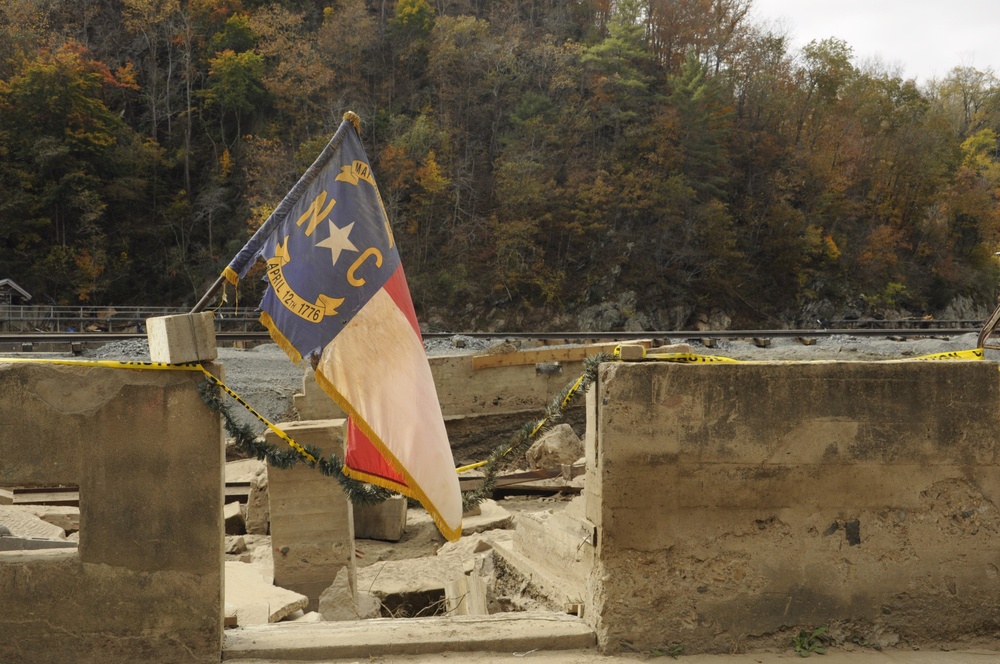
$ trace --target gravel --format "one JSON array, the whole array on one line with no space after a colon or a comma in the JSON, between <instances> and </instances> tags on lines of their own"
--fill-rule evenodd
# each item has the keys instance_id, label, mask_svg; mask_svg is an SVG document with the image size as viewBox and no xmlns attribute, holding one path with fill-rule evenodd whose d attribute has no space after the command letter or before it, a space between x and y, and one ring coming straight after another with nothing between
<instances>
[{"instance_id":1,"label":"gravel","mask_svg":"<svg viewBox=\"0 0 1000 664\"><path fill-rule=\"evenodd\" d=\"M759 348L749 340L718 340L716 348L710 349L697 344L692 348L695 353L719 355L745 360L766 361L824 360L847 361L902 359L935 353L976 348L976 334L952 336L944 335L900 341L882 337L843 335L828 337L817 337L815 345L807 346L792 338L774 338L769 348ZM293 418L292 396L301 390L307 364L294 365L279 347L271 342L248 349L219 347L219 360L225 368L225 383L258 411L274 423ZM428 355L480 353L503 344L514 347L502 337L486 338L457 335L451 337L425 340ZM149 360L148 344L142 340L110 342L98 349L85 351L84 358L119 360ZM233 401L232 413L241 421L261 432L266 427ZM1000 360L1000 352L988 350L987 359L994 361Z\"/></svg>"}]
</instances>

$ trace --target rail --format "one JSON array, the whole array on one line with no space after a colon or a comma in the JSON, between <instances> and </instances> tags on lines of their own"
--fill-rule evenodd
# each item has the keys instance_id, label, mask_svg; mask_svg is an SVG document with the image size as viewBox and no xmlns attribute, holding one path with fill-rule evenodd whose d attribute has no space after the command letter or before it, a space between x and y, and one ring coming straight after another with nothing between
<instances>
[{"instance_id":1,"label":"rail","mask_svg":"<svg viewBox=\"0 0 1000 664\"><path fill-rule=\"evenodd\" d=\"M128 306L82 307L27 305L0 305L0 333L144 333L147 318L189 313L188 309L181 307L138 307ZM220 331L263 332L264 328L258 321L258 313L251 307L238 308L231 307L215 310L216 329Z\"/></svg>"}]
</instances>

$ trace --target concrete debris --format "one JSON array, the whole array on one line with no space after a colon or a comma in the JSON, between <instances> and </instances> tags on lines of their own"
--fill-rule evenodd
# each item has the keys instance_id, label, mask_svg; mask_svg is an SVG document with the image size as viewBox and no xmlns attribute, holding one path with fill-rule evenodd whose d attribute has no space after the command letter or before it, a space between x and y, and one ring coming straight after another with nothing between
<instances>
[{"instance_id":1,"label":"concrete debris","mask_svg":"<svg viewBox=\"0 0 1000 664\"><path fill-rule=\"evenodd\" d=\"M477 554L485 554L494 548L498 542L511 542L514 536L514 531L509 529L492 530L461 537L457 542L448 542L441 546L436 555L448 555L457 554L466 559L472 558Z\"/></svg>"},{"instance_id":2,"label":"concrete debris","mask_svg":"<svg viewBox=\"0 0 1000 664\"><path fill-rule=\"evenodd\" d=\"M569 424L559 424L542 435L529 449L526 455L531 469L550 468L573 463L584 454L583 443Z\"/></svg>"},{"instance_id":3,"label":"concrete debris","mask_svg":"<svg viewBox=\"0 0 1000 664\"><path fill-rule=\"evenodd\" d=\"M309 601L307 597L298 593L270 584L260 572L252 565L228 560L225 564L225 603L235 608L235 613L239 625L262 624L277 622L298 610L305 608Z\"/></svg>"},{"instance_id":4,"label":"concrete debris","mask_svg":"<svg viewBox=\"0 0 1000 664\"><path fill-rule=\"evenodd\" d=\"M405 531L407 516L407 502L405 497L401 495L396 495L377 505L366 506L360 505L353 505L354 533L356 539L372 539L386 541L400 541Z\"/></svg>"},{"instance_id":5,"label":"concrete debris","mask_svg":"<svg viewBox=\"0 0 1000 664\"><path fill-rule=\"evenodd\" d=\"M228 535L240 535L246 533L245 522L242 505L238 502L229 502L224 507L225 533Z\"/></svg>"},{"instance_id":6,"label":"concrete debris","mask_svg":"<svg viewBox=\"0 0 1000 664\"><path fill-rule=\"evenodd\" d=\"M267 468L265 464L259 461L250 480L250 491L246 506L246 530L248 534L261 535L267 535L270 531L270 517Z\"/></svg>"},{"instance_id":7,"label":"concrete debris","mask_svg":"<svg viewBox=\"0 0 1000 664\"><path fill-rule=\"evenodd\" d=\"M72 541L51 539L18 537L14 536L2 536L0 539L0 551L29 551L64 548L77 548L77 543Z\"/></svg>"},{"instance_id":8,"label":"concrete debris","mask_svg":"<svg viewBox=\"0 0 1000 664\"><path fill-rule=\"evenodd\" d=\"M492 500L484 500L479 505L481 512L478 516L463 517L462 528L462 535L465 536L490 530L513 528L513 519L512 514Z\"/></svg>"},{"instance_id":9,"label":"concrete debris","mask_svg":"<svg viewBox=\"0 0 1000 664\"><path fill-rule=\"evenodd\" d=\"M431 557L382 562L357 570L357 586L383 599L391 595L401 595L438 590L443 592L446 583L464 575L463 559L461 555L454 554Z\"/></svg>"},{"instance_id":10,"label":"concrete debris","mask_svg":"<svg viewBox=\"0 0 1000 664\"><path fill-rule=\"evenodd\" d=\"M489 615L487 600L487 583L480 575L473 571L446 584L445 588L446 610L449 615Z\"/></svg>"},{"instance_id":11,"label":"concrete debris","mask_svg":"<svg viewBox=\"0 0 1000 664\"><path fill-rule=\"evenodd\" d=\"M319 613L315 611L304 612L303 610L298 610L284 619L285 622L310 623L321 622L323 619Z\"/></svg>"},{"instance_id":12,"label":"concrete debris","mask_svg":"<svg viewBox=\"0 0 1000 664\"><path fill-rule=\"evenodd\" d=\"M77 532L80 528L80 511L78 506L30 505L25 507L29 510L37 517L47 522L64 530L67 535Z\"/></svg>"},{"instance_id":13,"label":"concrete debris","mask_svg":"<svg viewBox=\"0 0 1000 664\"><path fill-rule=\"evenodd\" d=\"M258 473L264 469L265 463L256 459L242 459L225 463L225 480L227 484L250 483L254 480Z\"/></svg>"},{"instance_id":14,"label":"concrete debris","mask_svg":"<svg viewBox=\"0 0 1000 664\"><path fill-rule=\"evenodd\" d=\"M225 539L224 553L231 555L237 555L245 552L248 550L245 540L243 536L235 536L227 535Z\"/></svg>"},{"instance_id":15,"label":"concrete debris","mask_svg":"<svg viewBox=\"0 0 1000 664\"><path fill-rule=\"evenodd\" d=\"M3 505L0 509L0 525L6 526L12 535L25 538L35 538L65 540L66 536L65 529L41 519L33 513L33 509L25 506Z\"/></svg>"},{"instance_id":16,"label":"concrete debris","mask_svg":"<svg viewBox=\"0 0 1000 664\"><path fill-rule=\"evenodd\" d=\"M346 566L339 570L333 582L320 596L318 602L318 608L323 620L332 621L355 620L360 619L355 590L350 578L350 569Z\"/></svg>"},{"instance_id":17,"label":"concrete debris","mask_svg":"<svg viewBox=\"0 0 1000 664\"><path fill-rule=\"evenodd\" d=\"M381 611L382 605L378 597L371 593L360 589L357 594L357 605L359 618L364 620L382 617Z\"/></svg>"},{"instance_id":18,"label":"concrete debris","mask_svg":"<svg viewBox=\"0 0 1000 664\"><path fill-rule=\"evenodd\" d=\"M238 619L235 606L225 602L224 609L224 628L232 628L238 626Z\"/></svg>"},{"instance_id":19,"label":"concrete debris","mask_svg":"<svg viewBox=\"0 0 1000 664\"><path fill-rule=\"evenodd\" d=\"M356 609L356 600L354 587L352 587L349 568L345 566L339 570L332 584L320 595L318 603L319 612L323 619L331 621L344 620L353 620L358 618L358 613Z\"/></svg>"}]
</instances>

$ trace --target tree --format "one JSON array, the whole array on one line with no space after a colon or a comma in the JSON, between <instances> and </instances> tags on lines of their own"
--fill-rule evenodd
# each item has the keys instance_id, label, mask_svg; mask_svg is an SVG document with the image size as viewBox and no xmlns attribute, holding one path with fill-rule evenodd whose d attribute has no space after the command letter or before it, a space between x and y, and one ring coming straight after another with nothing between
<instances>
[{"instance_id":1,"label":"tree","mask_svg":"<svg viewBox=\"0 0 1000 664\"><path fill-rule=\"evenodd\" d=\"M242 126L244 118L251 115L267 100L266 91L262 79L264 68L263 57L252 52L237 53L227 50L210 59L209 75L206 88L202 92L206 107L218 111L220 137L225 145L230 145L242 137ZM235 122L235 131L227 131L226 119L231 116ZM232 135L232 141L227 141L227 135Z\"/></svg>"},{"instance_id":2,"label":"tree","mask_svg":"<svg viewBox=\"0 0 1000 664\"><path fill-rule=\"evenodd\" d=\"M117 86L119 82L105 66L88 58L86 50L72 42L55 52L43 52L8 81L0 83L0 147L4 157L0 172L0 241L3 247L0 271L21 275L20 282L62 301L97 299L128 267L128 238L122 234L124 211L140 197L143 183L138 174L153 156L104 102L105 90Z\"/></svg>"}]
</instances>

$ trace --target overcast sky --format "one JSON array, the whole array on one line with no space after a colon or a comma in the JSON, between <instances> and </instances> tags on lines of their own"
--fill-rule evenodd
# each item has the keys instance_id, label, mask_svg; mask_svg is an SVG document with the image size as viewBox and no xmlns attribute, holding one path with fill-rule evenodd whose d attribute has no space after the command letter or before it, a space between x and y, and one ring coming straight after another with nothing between
<instances>
[{"instance_id":1,"label":"overcast sky","mask_svg":"<svg viewBox=\"0 0 1000 664\"><path fill-rule=\"evenodd\" d=\"M1000 72L1000 0L753 0L754 13L759 21L774 21L788 29L795 50L815 39L840 38L853 48L856 61L877 57L888 66L900 66L904 78L916 77L921 84L933 77L943 77L955 66L972 66L980 70L991 69L996 73Z\"/></svg>"}]
</instances>

